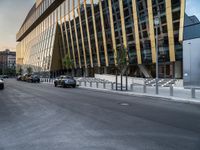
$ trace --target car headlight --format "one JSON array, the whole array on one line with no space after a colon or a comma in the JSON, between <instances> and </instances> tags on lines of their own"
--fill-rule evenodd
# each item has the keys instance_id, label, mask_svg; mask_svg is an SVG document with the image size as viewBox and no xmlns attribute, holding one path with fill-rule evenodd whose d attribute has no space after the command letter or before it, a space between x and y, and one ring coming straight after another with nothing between
<instances>
[{"instance_id":1,"label":"car headlight","mask_svg":"<svg viewBox=\"0 0 200 150\"><path fill-rule=\"evenodd\" d=\"M68 84L68 80L65 80L65 84Z\"/></svg>"}]
</instances>

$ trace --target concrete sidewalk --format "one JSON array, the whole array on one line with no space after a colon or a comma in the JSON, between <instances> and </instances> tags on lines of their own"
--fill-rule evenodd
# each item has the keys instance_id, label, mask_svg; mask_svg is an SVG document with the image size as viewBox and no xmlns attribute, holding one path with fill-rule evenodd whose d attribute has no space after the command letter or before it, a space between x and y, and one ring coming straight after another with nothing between
<instances>
[{"instance_id":1,"label":"concrete sidewalk","mask_svg":"<svg viewBox=\"0 0 200 150\"><path fill-rule=\"evenodd\" d=\"M104 85L103 83L98 83L98 85L95 83L86 82L86 84L83 82L79 83L78 81L78 85L80 89L81 88L98 91L105 92L107 92L126 95L133 96L138 96L155 97L160 98L160 100L179 102L185 103L196 104L200 104L200 91L196 91L196 98L191 98L191 91L190 89L178 88L173 88L173 96L170 96L170 88L168 87L159 87L159 95L156 95L155 92L155 87L146 86L146 89L144 89L144 86L136 85L133 86L131 90L131 87L128 87L128 91L119 91L121 90L116 91L112 85L107 83L107 84ZM41 83L53 84L53 80L50 82L43 82Z\"/></svg>"}]
</instances>

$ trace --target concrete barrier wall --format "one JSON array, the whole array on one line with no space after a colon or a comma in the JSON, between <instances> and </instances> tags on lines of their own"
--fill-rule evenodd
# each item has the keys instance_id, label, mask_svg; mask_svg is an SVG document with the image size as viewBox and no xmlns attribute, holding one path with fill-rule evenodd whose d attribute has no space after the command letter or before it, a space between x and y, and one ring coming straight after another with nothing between
<instances>
[{"instance_id":1,"label":"concrete barrier wall","mask_svg":"<svg viewBox=\"0 0 200 150\"><path fill-rule=\"evenodd\" d=\"M95 78L97 78L107 80L111 82L116 82L116 76L115 75L103 74L104 75L99 74L95 74ZM138 84L143 85L144 83L144 78L140 78L128 77L128 85L130 85L134 83L134 84ZM126 76L123 76L123 85L125 85L126 81ZM121 78L122 77L118 76L118 83L121 83Z\"/></svg>"},{"instance_id":2,"label":"concrete barrier wall","mask_svg":"<svg viewBox=\"0 0 200 150\"><path fill-rule=\"evenodd\" d=\"M97 78L107 80L111 82L116 82L116 77L115 75L105 74L95 74L95 78ZM144 83L145 78L144 80L144 78L128 77L128 85L134 84L138 84L143 85ZM176 80L174 87L183 87L183 80ZM126 80L126 78L127 77L123 76L123 84L125 84ZM121 83L121 78L122 77L118 76L118 83Z\"/></svg>"},{"instance_id":3,"label":"concrete barrier wall","mask_svg":"<svg viewBox=\"0 0 200 150\"><path fill-rule=\"evenodd\" d=\"M174 87L183 87L183 80L176 80Z\"/></svg>"}]
</instances>

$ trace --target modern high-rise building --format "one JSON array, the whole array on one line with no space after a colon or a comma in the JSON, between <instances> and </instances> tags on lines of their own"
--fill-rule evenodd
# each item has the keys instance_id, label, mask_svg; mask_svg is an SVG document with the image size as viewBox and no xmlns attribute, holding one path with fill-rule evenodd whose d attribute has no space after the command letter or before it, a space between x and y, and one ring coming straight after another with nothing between
<instances>
[{"instance_id":1,"label":"modern high-rise building","mask_svg":"<svg viewBox=\"0 0 200 150\"><path fill-rule=\"evenodd\" d=\"M36 0L36 2L28 14L17 35L17 41L19 42L17 46L17 64L24 67L31 66L35 72L40 72L53 75L63 74L65 70L63 60L67 54L73 63L73 68L77 75L100 73L114 74L118 61L118 55L121 50L126 50L127 58L129 66L128 69L129 76L150 76L155 77L156 49L156 28L154 24L154 19L157 15L160 23L158 27L158 42L159 50L158 54L159 68L159 76L169 78L182 78L182 46L185 6L185 0Z\"/></svg>"}]
</instances>

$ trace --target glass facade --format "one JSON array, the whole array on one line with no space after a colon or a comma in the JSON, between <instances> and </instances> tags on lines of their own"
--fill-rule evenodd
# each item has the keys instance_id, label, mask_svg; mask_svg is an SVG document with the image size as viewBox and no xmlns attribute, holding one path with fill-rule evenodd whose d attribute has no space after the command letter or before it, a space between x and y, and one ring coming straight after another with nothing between
<instances>
[{"instance_id":1,"label":"glass facade","mask_svg":"<svg viewBox=\"0 0 200 150\"><path fill-rule=\"evenodd\" d=\"M159 62L169 68L167 73L170 75L172 71L171 64L175 63L178 61L182 62L182 47L179 33L181 26L181 12L183 0L44 0L34 5L17 35L17 40L19 43L16 50L21 54L20 56L23 61L23 65L28 66L33 66L35 72L40 71L46 72L63 70L65 69L62 63L62 59L68 54L73 62L73 67L78 70L83 70L87 69L99 72L101 72L101 68L107 68L108 72L112 73L111 69L117 65L117 55L124 47L127 51L127 57L129 61L130 67L134 67L138 65L142 65L149 66L148 69L155 65L156 60L155 45L155 32L154 17L159 16L160 24L158 28L159 48Z\"/></svg>"}]
</instances>

